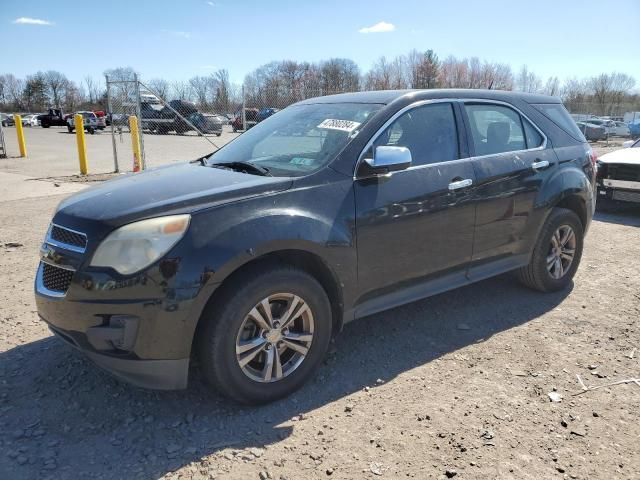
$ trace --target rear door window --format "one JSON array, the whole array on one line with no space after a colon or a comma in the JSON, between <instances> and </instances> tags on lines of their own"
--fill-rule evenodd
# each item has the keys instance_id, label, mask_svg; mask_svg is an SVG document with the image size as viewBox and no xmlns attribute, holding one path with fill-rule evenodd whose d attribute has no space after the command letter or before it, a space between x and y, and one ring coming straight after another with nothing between
<instances>
[{"instance_id":1,"label":"rear door window","mask_svg":"<svg viewBox=\"0 0 640 480\"><path fill-rule=\"evenodd\" d=\"M531 104L535 108L548 118L559 127L577 140L584 142L586 141L580 130L563 105L559 103L555 103L551 104Z\"/></svg>"},{"instance_id":2,"label":"rear door window","mask_svg":"<svg viewBox=\"0 0 640 480\"><path fill-rule=\"evenodd\" d=\"M544 141L544 139L540 132L533 126L530 122L523 118L522 120L524 128L525 135L527 147L528 149L541 147Z\"/></svg>"},{"instance_id":3,"label":"rear door window","mask_svg":"<svg viewBox=\"0 0 640 480\"><path fill-rule=\"evenodd\" d=\"M465 108L470 124L472 142L477 156L503 153L513 151L525 150L527 146L525 135L520 115L514 110L506 106L481 103L483 104L466 104Z\"/></svg>"}]
</instances>

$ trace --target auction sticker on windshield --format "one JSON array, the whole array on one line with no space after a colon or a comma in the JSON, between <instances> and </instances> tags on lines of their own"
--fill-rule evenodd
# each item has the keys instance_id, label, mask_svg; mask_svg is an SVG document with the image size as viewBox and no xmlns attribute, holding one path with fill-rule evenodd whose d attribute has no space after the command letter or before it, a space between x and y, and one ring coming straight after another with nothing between
<instances>
[{"instance_id":1,"label":"auction sticker on windshield","mask_svg":"<svg viewBox=\"0 0 640 480\"><path fill-rule=\"evenodd\" d=\"M348 132L351 132L362 124L354 121L347 120L335 119L326 119L317 126L317 128L337 130Z\"/></svg>"}]
</instances>

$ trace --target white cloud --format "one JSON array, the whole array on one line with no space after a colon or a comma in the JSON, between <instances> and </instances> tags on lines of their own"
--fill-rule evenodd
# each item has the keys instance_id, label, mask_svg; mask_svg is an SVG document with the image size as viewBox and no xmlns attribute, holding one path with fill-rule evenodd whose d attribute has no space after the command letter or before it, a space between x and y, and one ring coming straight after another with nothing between
<instances>
[{"instance_id":1,"label":"white cloud","mask_svg":"<svg viewBox=\"0 0 640 480\"><path fill-rule=\"evenodd\" d=\"M185 39L191 39L192 35L191 32L181 31L169 30L165 30L165 32L173 36Z\"/></svg>"},{"instance_id":2,"label":"white cloud","mask_svg":"<svg viewBox=\"0 0 640 480\"><path fill-rule=\"evenodd\" d=\"M11 23L17 24L30 25L41 25L48 26L53 25L53 22L52 22L45 20L27 17L20 17L16 19Z\"/></svg>"},{"instance_id":3,"label":"white cloud","mask_svg":"<svg viewBox=\"0 0 640 480\"><path fill-rule=\"evenodd\" d=\"M217 5L217 4L212 1L207 1L207 3L208 5L213 7Z\"/></svg>"},{"instance_id":4,"label":"white cloud","mask_svg":"<svg viewBox=\"0 0 640 480\"><path fill-rule=\"evenodd\" d=\"M384 21L381 21L371 26L362 28L357 31L360 33L366 34L369 33L378 33L391 32L396 29L395 25Z\"/></svg>"}]
</instances>

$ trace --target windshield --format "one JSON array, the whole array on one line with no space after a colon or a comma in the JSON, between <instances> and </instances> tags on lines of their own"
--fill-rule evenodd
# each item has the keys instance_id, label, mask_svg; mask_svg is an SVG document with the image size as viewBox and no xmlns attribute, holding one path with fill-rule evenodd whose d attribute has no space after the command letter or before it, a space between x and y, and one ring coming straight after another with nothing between
<instances>
[{"instance_id":1,"label":"windshield","mask_svg":"<svg viewBox=\"0 0 640 480\"><path fill-rule=\"evenodd\" d=\"M209 164L217 164L235 162L243 162L266 168L272 176L303 176L322 168L338 154L382 105L342 103L343 104L312 104L291 106L267 118L207 158Z\"/></svg>"}]
</instances>

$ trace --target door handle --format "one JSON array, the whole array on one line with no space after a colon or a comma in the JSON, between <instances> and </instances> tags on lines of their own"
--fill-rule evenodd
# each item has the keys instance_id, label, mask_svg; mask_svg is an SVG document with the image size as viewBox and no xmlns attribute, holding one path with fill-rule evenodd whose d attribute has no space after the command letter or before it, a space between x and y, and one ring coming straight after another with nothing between
<instances>
[{"instance_id":1,"label":"door handle","mask_svg":"<svg viewBox=\"0 0 640 480\"><path fill-rule=\"evenodd\" d=\"M531 164L531 168L534 170L542 169L547 167L550 165L549 161L545 160L541 160L543 161L538 161L534 162Z\"/></svg>"},{"instance_id":2,"label":"door handle","mask_svg":"<svg viewBox=\"0 0 640 480\"><path fill-rule=\"evenodd\" d=\"M452 182L448 185L448 190L453 191L470 186L471 186L473 182L472 179L465 179L461 180Z\"/></svg>"}]
</instances>

